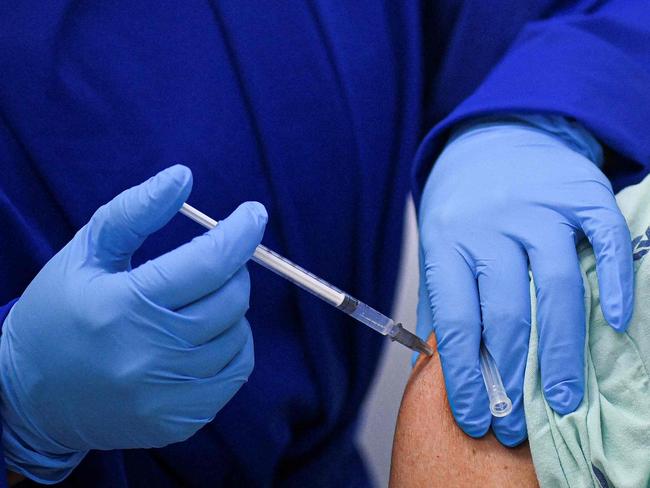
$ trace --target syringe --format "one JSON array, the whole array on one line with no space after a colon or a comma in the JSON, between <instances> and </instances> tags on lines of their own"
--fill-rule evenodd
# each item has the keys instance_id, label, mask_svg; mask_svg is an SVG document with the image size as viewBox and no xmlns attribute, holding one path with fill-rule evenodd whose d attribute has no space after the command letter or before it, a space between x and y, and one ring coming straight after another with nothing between
<instances>
[{"instance_id":1,"label":"syringe","mask_svg":"<svg viewBox=\"0 0 650 488\"><path fill-rule=\"evenodd\" d=\"M260 243L255 250L252 259L254 261L351 316L367 326L414 351L429 356L433 355L433 350L426 342L402 327L401 323L397 323L366 304L346 293L264 246ZM485 370L481 367L490 399L492 412L492 401L495 393L499 386L503 388L498 372L490 356L481 354L481 361L490 361L491 367ZM218 222L185 202L180 210L182 214L206 228L211 229L217 226ZM497 378L492 378L495 371Z\"/></svg>"},{"instance_id":2,"label":"syringe","mask_svg":"<svg viewBox=\"0 0 650 488\"><path fill-rule=\"evenodd\" d=\"M428 356L432 356L432 350L429 345L394 321L362 302L349 295L261 244L255 250L252 260L281 276L349 315L378 332L387 336L413 350ZM218 222L184 202L179 212L208 229L214 228Z\"/></svg>"}]
</instances>

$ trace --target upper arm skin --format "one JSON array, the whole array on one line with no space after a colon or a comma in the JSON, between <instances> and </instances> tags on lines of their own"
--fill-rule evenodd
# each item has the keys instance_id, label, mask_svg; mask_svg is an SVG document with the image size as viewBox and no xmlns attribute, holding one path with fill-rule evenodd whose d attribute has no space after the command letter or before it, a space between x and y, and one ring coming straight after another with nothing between
<instances>
[{"instance_id":1,"label":"upper arm skin","mask_svg":"<svg viewBox=\"0 0 650 488\"><path fill-rule=\"evenodd\" d=\"M448 404L439 357L435 354L430 359L420 357L411 375L403 397L397 422L393 447L390 486L394 488L421 487L457 487L496 486L500 488L515 487L538 487L528 444L523 444L515 448L508 448L500 444L491 432L480 439L473 439L462 432L455 422ZM435 349L435 340L432 335L428 341Z\"/></svg>"}]
</instances>

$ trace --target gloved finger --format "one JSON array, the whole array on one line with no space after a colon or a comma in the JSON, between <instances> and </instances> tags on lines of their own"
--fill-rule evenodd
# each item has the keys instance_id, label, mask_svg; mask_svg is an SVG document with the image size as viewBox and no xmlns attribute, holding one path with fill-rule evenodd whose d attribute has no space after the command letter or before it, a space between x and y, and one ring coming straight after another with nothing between
<instances>
[{"instance_id":1,"label":"gloved finger","mask_svg":"<svg viewBox=\"0 0 650 488\"><path fill-rule=\"evenodd\" d=\"M254 367L254 351L252 335L248 335L245 345L218 373L211 377L190 379L180 376L176 377L170 386L158 392L160 408L167 414L154 418L150 416L144 419L144 428L139 430L145 430L144 441L138 444L143 447L162 447L173 442L180 442L190 437L206 424L213 420L216 415L232 398L248 379ZM161 423L160 418L174 420ZM179 419L182 419L182 425L179 425Z\"/></svg>"},{"instance_id":2,"label":"gloved finger","mask_svg":"<svg viewBox=\"0 0 650 488\"><path fill-rule=\"evenodd\" d=\"M181 338L189 344L196 346L206 343L218 336L226 329L243 318L249 307L250 279L248 271L244 265L218 290L186 306L176 310L177 314L188 320L176 321L167 325L166 329L175 336Z\"/></svg>"},{"instance_id":3,"label":"gloved finger","mask_svg":"<svg viewBox=\"0 0 650 488\"><path fill-rule=\"evenodd\" d=\"M112 200L98 209L93 216L89 224L90 241L93 245L91 250L100 265L109 271L122 271L128 269L131 256L140 246L147 236L164 226L177 212L187 198L192 189L192 173L186 166L174 165L162 171L143 183L121 193Z\"/></svg>"},{"instance_id":4,"label":"gloved finger","mask_svg":"<svg viewBox=\"0 0 650 488\"><path fill-rule=\"evenodd\" d=\"M592 245L596 258L597 273L600 292L600 305L604 316L608 323L617 331L625 331L632 316L634 301L634 277L631 238L627 224L616 204L613 194L609 193L604 207L598 208L591 208L581 213L581 224L583 231Z\"/></svg>"},{"instance_id":5,"label":"gloved finger","mask_svg":"<svg viewBox=\"0 0 650 488\"><path fill-rule=\"evenodd\" d=\"M420 248L419 255L419 280L418 301L416 313L417 315L416 334L425 342L433 331L433 321L426 283L426 279L424 269L424 259L422 250ZM411 360L412 367L414 366L421 353L413 352Z\"/></svg>"},{"instance_id":6,"label":"gloved finger","mask_svg":"<svg viewBox=\"0 0 650 488\"><path fill-rule=\"evenodd\" d=\"M195 301L217 290L250 259L256 247L261 241L267 220L266 211L262 205L256 202L246 202L241 205L227 218L214 228L189 242L153 260L147 262L128 273L142 294L160 306L171 309L175 309Z\"/></svg>"},{"instance_id":7,"label":"gloved finger","mask_svg":"<svg viewBox=\"0 0 650 488\"><path fill-rule=\"evenodd\" d=\"M584 288L572 232L568 232L547 232L542 246L530 245L527 250L535 284L539 341L538 351L543 389L545 397L550 407L559 414L566 414L574 411L582 400L584 389L584 354L585 330Z\"/></svg>"},{"instance_id":8,"label":"gloved finger","mask_svg":"<svg viewBox=\"0 0 650 488\"><path fill-rule=\"evenodd\" d=\"M254 368L254 354L253 335L249 334L244 345L234 357L216 374L211 378L207 378L199 380L197 392L195 393L205 398L203 409L204 412L213 412L212 416L222 408L248 379ZM201 414L197 410L197 415Z\"/></svg>"},{"instance_id":9,"label":"gloved finger","mask_svg":"<svg viewBox=\"0 0 650 488\"><path fill-rule=\"evenodd\" d=\"M252 332L248 321L244 318L240 318L237 322L224 329L220 334L204 344L187 348L181 347L175 350L171 357L176 358L170 362L175 374L191 378L209 378L215 376L228 365L245 346Z\"/></svg>"},{"instance_id":10,"label":"gloved finger","mask_svg":"<svg viewBox=\"0 0 650 488\"><path fill-rule=\"evenodd\" d=\"M512 402L512 412L504 417L492 417L492 428L499 441L508 446L514 446L524 441L527 435L523 403L523 385L530 333L530 292L527 257L523 248L513 241L505 239L498 244L495 258L485 262L477 261L478 281L483 324L483 342L495 361L506 391Z\"/></svg>"},{"instance_id":11,"label":"gloved finger","mask_svg":"<svg viewBox=\"0 0 650 488\"><path fill-rule=\"evenodd\" d=\"M485 434L489 428L491 420L488 399L479 366L479 352L481 337L481 326L479 302L476 282L472 270L454 247L423 242L425 279L433 318L438 350L443 370L448 397L453 414L460 427L470 436L479 437Z\"/></svg>"}]
</instances>

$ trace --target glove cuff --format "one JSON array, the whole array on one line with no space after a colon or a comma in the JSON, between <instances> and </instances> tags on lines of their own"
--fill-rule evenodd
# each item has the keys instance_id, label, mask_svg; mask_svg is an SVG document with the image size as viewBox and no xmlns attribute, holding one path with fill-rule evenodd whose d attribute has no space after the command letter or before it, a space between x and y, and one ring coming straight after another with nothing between
<instances>
[{"instance_id":1,"label":"glove cuff","mask_svg":"<svg viewBox=\"0 0 650 488\"><path fill-rule=\"evenodd\" d=\"M461 136L477 128L498 125L521 125L535 128L559 139L571 149L586 157L600 168L602 167L604 160L603 150L601 145L591 133L579 122L559 115L543 114L521 114L514 113L480 117L460 124L452 133L447 145Z\"/></svg>"},{"instance_id":2,"label":"glove cuff","mask_svg":"<svg viewBox=\"0 0 650 488\"><path fill-rule=\"evenodd\" d=\"M42 434L25 413L25 409L21 407L20 400L16 394L15 386L11 379L14 375L10 374L12 369L11 354L7 347L7 339L4 334L0 339L0 422L2 427L1 438L4 457L7 468L23 475L39 483L50 484L59 482L66 478L83 459L88 451L78 451L64 447Z\"/></svg>"},{"instance_id":3,"label":"glove cuff","mask_svg":"<svg viewBox=\"0 0 650 488\"><path fill-rule=\"evenodd\" d=\"M26 443L3 417L2 422L2 444L6 464L8 469L21 474L39 483L46 484L58 483L67 477L83 459L88 451L73 451L66 453L55 454L37 450Z\"/></svg>"}]
</instances>

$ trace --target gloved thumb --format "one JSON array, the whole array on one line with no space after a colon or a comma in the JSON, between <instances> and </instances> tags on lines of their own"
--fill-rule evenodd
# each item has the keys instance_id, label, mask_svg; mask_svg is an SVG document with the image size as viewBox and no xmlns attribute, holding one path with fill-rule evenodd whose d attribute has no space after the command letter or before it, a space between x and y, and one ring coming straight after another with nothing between
<instances>
[{"instance_id":1,"label":"gloved thumb","mask_svg":"<svg viewBox=\"0 0 650 488\"><path fill-rule=\"evenodd\" d=\"M128 269L131 256L140 246L147 236L163 227L177 212L190 194L192 185L192 172L184 165L174 165L160 172L140 185L128 189L97 210L91 219L88 228L91 253L101 266L109 271L122 271Z\"/></svg>"}]
</instances>

